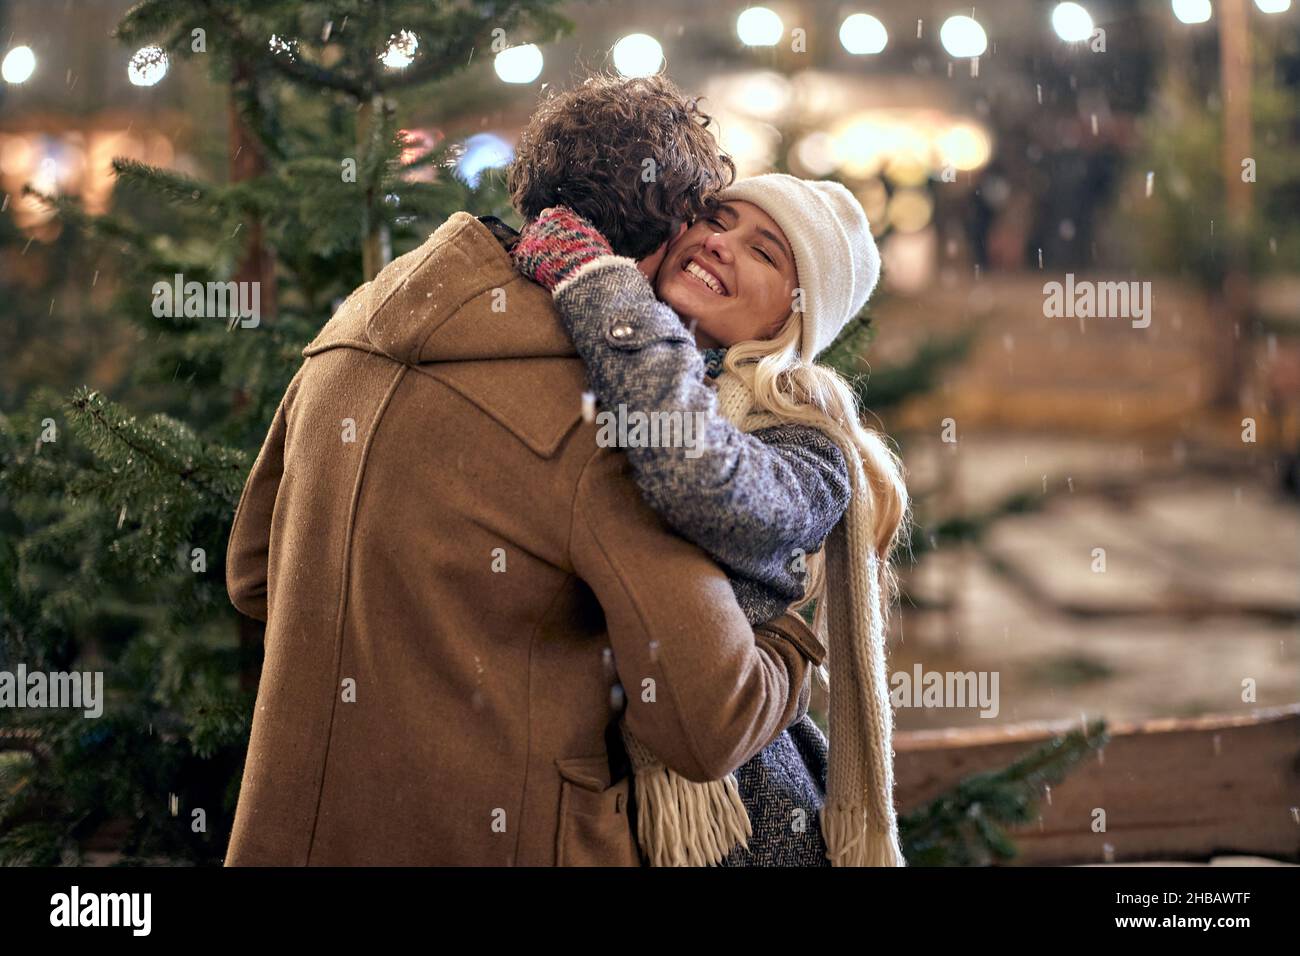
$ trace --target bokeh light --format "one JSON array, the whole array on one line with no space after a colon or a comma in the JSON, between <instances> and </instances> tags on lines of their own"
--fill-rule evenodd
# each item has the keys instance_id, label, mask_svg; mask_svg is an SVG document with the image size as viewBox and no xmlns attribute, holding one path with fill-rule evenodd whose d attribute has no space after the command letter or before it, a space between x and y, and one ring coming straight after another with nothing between
<instances>
[{"instance_id":1,"label":"bokeh light","mask_svg":"<svg viewBox=\"0 0 1300 956\"><path fill-rule=\"evenodd\" d=\"M644 77L653 75L662 68L664 60L662 48L659 42L653 37L643 33L635 33L623 37L613 46L612 57L616 70L625 77Z\"/></svg>"},{"instance_id":2,"label":"bokeh light","mask_svg":"<svg viewBox=\"0 0 1300 956\"><path fill-rule=\"evenodd\" d=\"M494 61L494 68L499 78L504 82L516 84L525 84L533 82L541 73L544 61L542 53L536 45L529 44L509 48L497 54Z\"/></svg>"},{"instance_id":3,"label":"bokeh light","mask_svg":"<svg viewBox=\"0 0 1300 956\"><path fill-rule=\"evenodd\" d=\"M784 31L784 26L780 17L771 9L764 7L749 7L738 16L736 27L738 35L742 43L748 46L772 46L778 43Z\"/></svg>"},{"instance_id":4,"label":"bokeh light","mask_svg":"<svg viewBox=\"0 0 1300 956\"><path fill-rule=\"evenodd\" d=\"M1059 37L1066 42L1080 42L1088 39L1093 31L1093 20L1087 10L1076 2L1062 2L1057 5L1052 14L1052 25Z\"/></svg>"},{"instance_id":5,"label":"bokeh light","mask_svg":"<svg viewBox=\"0 0 1300 956\"><path fill-rule=\"evenodd\" d=\"M14 84L20 84L25 82L33 75L36 64L36 58L30 47L24 45L13 48L6 55L0 67L0 74L7 83Z\"/></svg>"},{"instance_id":6,"label":"bokeh light","mask_svg":"<svg viewBox=\"0 0 1300 956\"><path fill-rule=\"evenodd\" d=\"M883 23L877 18L868 14L858 13L847 17L840 26L839 37L840 41L845 50L854 55L868 55L880 53L886 47L888 40L888 33Z\"/></svg>"},{"instance_id":7,"label":"bokeh light","mask_svg":"<svg viewBox=\"0 0 1300 956\"><path fill-rule=\"evenodd\" d=\"M940 41L946 51L952 56L958 58L967 58L981 56L987 48L987 36L981 25L971 17L963 15L949 17L942 25L940 31Z\"/></svg>"},{"instance_id":8,"label":"bokeh light","mask_svg":"<svg viewBox=\"0 0 1300 956\"><path fill-rule=\"evenodd\" d=\"M1180 21L1186 24L1196 24L1208 21L1212 14L1212 10L1210 0L1173 0L1172 6L1175 17Z\"/></svg>"},{"instance_id":9,"label":"bokeh light","mask_svg":"<svg viewBox=\"0 0 1300 956\"><path fill-rule=\"evenodd\" d=\"M464 149L456 165L456 171L461 178L472 187L477 186L485 170L505 167L513 158L513 151L510 145L501 137L491 133L480 133L469 136L465 141Z\"/></svg>"}]
</instances>

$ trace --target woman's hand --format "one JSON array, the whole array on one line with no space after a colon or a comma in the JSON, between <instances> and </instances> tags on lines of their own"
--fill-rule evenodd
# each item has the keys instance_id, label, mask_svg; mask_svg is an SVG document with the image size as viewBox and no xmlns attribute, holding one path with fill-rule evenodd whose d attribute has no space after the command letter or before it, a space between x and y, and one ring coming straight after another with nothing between
<instances>
[{"instance_id":1,"label":"woman's hand","mask_svg":"<svg viewBox=\"0 0 1300 956\"><path fill-rule=\"evenodd\" d=\"M526 225L510 252L517 271L551 291L568 276L588 262L605 255L610 255L614 252L602 234L586 219L567 207L559 206L545 209L536 219Z\"/></svg>"}]
</instances>

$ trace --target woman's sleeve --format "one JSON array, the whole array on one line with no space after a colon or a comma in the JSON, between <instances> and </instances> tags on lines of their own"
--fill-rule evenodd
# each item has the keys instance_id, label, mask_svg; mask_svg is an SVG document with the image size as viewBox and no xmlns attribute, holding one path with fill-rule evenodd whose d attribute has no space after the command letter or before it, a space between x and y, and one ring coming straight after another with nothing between
<instances>
[{"instance_id":1,"label":"woman's sleeve","mask_svg":"<svg viewBox=\"0 0 1300 956\"><path fill-rule=\"evenodd\" d=\"M848 506L850 487L847 467L840 449L816 428L788 424L746 434L722 416L715 391L705 382L703 361L692 336L671 308L659 301L632 259L605 255L585 265L555 288L555 305L587 369L591 387L603 409L598 425L608 423L609 437L617 440L618 411L660 414L660 423L681 424L676 447L624 447L644 498L676 531L713 555L727 570L765 585L790 602L803 596L805 572L800 556L817 552Z\"/></svg>"}]
</instances>

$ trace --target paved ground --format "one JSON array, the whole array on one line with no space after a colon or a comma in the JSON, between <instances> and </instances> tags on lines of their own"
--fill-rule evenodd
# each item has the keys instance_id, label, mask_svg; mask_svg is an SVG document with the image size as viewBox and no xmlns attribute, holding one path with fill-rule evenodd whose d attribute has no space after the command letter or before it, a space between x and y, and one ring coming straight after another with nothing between
<instances>
[{"instance_id":1,"label":"paved ground","mask_svg":"<svg viewBox=\"0 0 1300 956\"><path fill-rule=\"evenodd\" d=\"M1004 518L977 544L926 555L908 583L919 604L896 612L890 671L997 670L1001 704L997 718L980 718L977 710L898 709L901 730L1100 715L1119 720L1238 711L1300 701L1300 502L1280 493L1281 453L1296 443L1289 420L1300 407L1300 392L1278 399L1274 372L1296 341L1259 341L1247 347L1240 408L1209 409L1217 322L1198 289L1172 280L1158 282L1151 326L1136 329L1128 321L1052 319L1042 309L1044 272L977 281L950 268L923 294L884 301L871 360L879 368L897 366L922 344L977 326L982 330L967 361L945 373L936 389L887 414L878 424L904 441L903 452L922 525L949 516L976 518L1017 492L1029 494L1042 510ZM1242 442L1241 418L1257 421L1258 442ZM956 444L940 442L946 420L955 428ZM1241 699L1246 680L1254 681L1255 701Z\"/></svg>"},{"instance_id":2,"label":"paved ground","mask_svg":"<svg viewBox=\"0 0 1300 956\"><path fill-rule=\"evenodd\" d=\"M964 440L948 479L955 490L935 497L934 503L976 514L1018 489L1048 493L1042 510L1002 518L979 544L941 550L924 557L907 585L919 604L943 606L929 611L905 605L896 615L890 672L969 670L999 672L1000 709L996 717L980 717L977 710L899 709L900 730L1094 715L1127 719L1231 712L1300 701L1300 509L1259 477L1167 472L1108 442L973 434ZM908 465L919 484L942 474L945 455L951 466L954 450L937 442L930 448L909 444ZM1245 681L1253 681L1255 700L1242 700Z\"/></svg>"}]
</instances>

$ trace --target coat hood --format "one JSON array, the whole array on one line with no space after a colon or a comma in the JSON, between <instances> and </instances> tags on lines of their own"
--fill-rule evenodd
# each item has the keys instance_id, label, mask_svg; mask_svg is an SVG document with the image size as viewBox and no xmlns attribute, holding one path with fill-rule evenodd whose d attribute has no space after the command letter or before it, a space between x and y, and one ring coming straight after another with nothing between
<instances>
[{"instance_id":1,"label":"coat hood","mask_svg":"<svg viewBox=\"0 0 1300 956\"><path fill-rule=\"evenodd\" d=\"M581 361L554 308L551 293L517 273L509 255L488 227L468 213L456 212L420 246L396 259L347 298L303 353L307 358L335 349L358 350L382 356L442 381L497 420L535 453L549 458L568 432L580 420L585 377Z\"/></svg>"},{"instance_id":2,"label":"coat hood","mask_svg":"<svg viewBox=\"0 0 1300 956\"><path fill-rule=\"evenodd\" d=\"M307 357L332 348L354 348L384 355L395 361L412 366L439 362L575 356L576 351L554 314L549 292L517 274L509 255L486 225L467 212L455 212L420 246L389 263L375 278L353 291L304 352ZM539 313L553 320L539 321Z\"/></svg>"}]
</instances>

